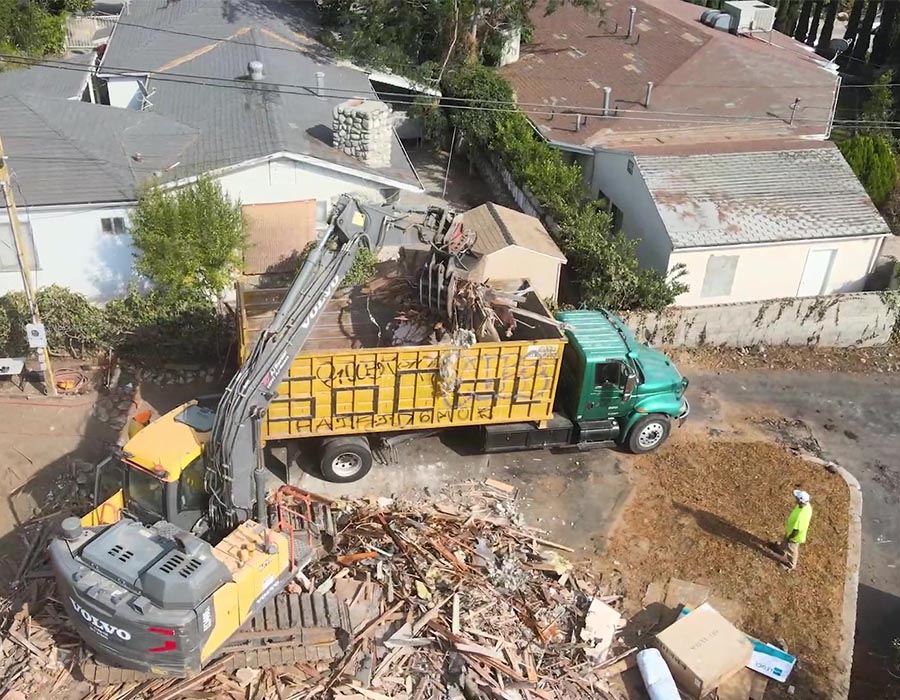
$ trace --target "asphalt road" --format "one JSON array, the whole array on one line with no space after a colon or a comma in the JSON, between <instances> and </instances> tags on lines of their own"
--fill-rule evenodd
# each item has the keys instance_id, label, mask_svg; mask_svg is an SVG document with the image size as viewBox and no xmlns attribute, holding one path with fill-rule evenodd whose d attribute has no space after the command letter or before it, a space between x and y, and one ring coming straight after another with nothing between
<instances>
[{"instance_id":1,"label":"asphalt road","mask_svg":"<svg viewBox=\"0 0 900 700\"><path fill-rule=\"evenodd\" d=\"M855 651L850 698L854 700L894 700L900 696L900 678L892 677L885 668L894 651L891 643L900 636L900 462L900 377L881 375L855 375L814 372L754 372L716 373L691 372L690 392L694 399L692 420L713 422L730 402L765 413L767 409L791 419L800 419L808 425L827 459L835 460L856 476L863 490L863 535Z\"/></svg>"}]
</instances>

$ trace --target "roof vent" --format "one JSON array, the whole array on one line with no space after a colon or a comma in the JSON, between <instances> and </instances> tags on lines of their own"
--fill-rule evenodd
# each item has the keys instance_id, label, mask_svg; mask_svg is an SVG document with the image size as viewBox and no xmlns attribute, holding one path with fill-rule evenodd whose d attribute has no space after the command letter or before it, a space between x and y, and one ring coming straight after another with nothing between
<instances>
[{"instance_id":1,"label":"roof vent","mask_svg":"<svg viewBox=\"0 0 900 700\"><path fill-rule=\"evenodd\" d=\"M251 80L256 81L261 81L264 77L264 66L262 62L258 60L253 60L248 63L248 73Z\"/></svg>"},{"instance_id":2,"label":"roof vent","mask_svg":"<svg viewBox=\"0 0 900 700\"><path fill-rule=\"evenodd\" d=\"M701 22L706 25L713 28L728 32L734 32L733 27L733 19L728 13L715 10L705 10L701 16Z\"/></svg>"}]
</instances>

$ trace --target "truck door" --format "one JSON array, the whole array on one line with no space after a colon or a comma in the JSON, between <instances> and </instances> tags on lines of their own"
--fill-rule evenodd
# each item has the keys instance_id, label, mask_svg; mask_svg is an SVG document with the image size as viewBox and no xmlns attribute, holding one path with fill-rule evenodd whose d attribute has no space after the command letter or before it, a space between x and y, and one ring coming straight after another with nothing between
<instances>
[{"instance_id":1,"label":"truck door","mask_svg":"<svg viewBox=\"0 0 900 700\"><path fill-rule=\"evenodd\" d=\"M629 373L625 364L619 359L594 364L593 387L590 389L583 420L596 420L615 419L622 415L624 409L624 405L627 401L624 396L626 381Z\"/></svg>"}]
</instances>

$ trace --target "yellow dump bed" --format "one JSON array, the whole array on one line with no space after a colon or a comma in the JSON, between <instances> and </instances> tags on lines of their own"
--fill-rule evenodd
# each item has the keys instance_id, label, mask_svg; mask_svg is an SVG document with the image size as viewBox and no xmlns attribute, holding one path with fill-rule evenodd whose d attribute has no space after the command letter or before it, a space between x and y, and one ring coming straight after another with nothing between
<instances>
[{"instance_id":1,"label":"yellow dump bed","mask_svg":"<svg viewBox=\"0 0 900 700\"><path fill-rule=\"evenodd\" d=\"M367 347L347 350L349 336L356 345L367 332L368 319L360 322L361 334L354 333L349 301L337 299L325 310L308 347L317 348L297 356L269 409L263 435L265 440L337 434L380 432L497 423L540 421L551 418L565 342L564 336L553 324L530 321L519 326L515 335L528 337L490 342L479 342L468 348L448 345L427 345L411 347ZM240 356L242 361L260 330L266 326L285 290L238 288ZM541 302L532 295L528 309L549 315ZM321 350L322 343L331 342L337 349Z\"/></svg>"}]
</instances>

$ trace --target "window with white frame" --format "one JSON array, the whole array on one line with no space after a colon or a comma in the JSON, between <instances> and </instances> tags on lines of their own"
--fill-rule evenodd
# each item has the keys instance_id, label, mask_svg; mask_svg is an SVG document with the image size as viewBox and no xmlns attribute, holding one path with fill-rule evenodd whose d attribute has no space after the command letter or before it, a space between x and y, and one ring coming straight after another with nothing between
<instances>
[{"instance_id":1,"label":"window with white frame","mask_svg":"<svg viewBox=\"0 0 900 700\"><path fill-rule=\"evenodd\" d=\"M18 271L20 268L14 239L12 235L11 228L8 221L0 223L0 272ZM21 221L19 229L28 249L26 254L32 271L40 269L30 225Z\"/></svg>"},{"instance_id":2,"label":"window with white frame","mask_svg":"<svg viewBox=\"0 0 900 700\"><path fill-rule=\"evenodd\" d=\"M127 233L126 223L124 217L105 217L101 219L101 228L103 233L108 234L121 235Z\"/></svg>"},{"instance_id":3,"label":"window with white frame","mask_svg":"<svg viewBox=\"0 0 900 700\"><path fill-rule=\"evenodd\" d=\"M727 296L731 294L739 257L735 255L711 255L707 261L704 279L701 291L701 297L718 297Z\"/></svg>"}]
</instances>

